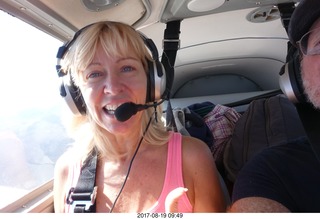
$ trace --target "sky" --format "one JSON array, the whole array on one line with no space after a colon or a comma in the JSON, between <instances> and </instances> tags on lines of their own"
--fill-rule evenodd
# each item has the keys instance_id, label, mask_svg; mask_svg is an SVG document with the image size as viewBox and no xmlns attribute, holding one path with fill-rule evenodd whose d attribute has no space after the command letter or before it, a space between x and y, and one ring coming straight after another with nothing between
<instances>
[{"instance_id":1,"label":"sky","mask_svg":"<svg viewBox=\"0 0 320 219\"><path fill-rule=\"evenodd\" d=\"M56 54L58 48L64 43L50 36L12 16L0 10L0 27L1 25L0 40L0 98L1 102L0 113L9 114L15 113L21 110L21 108L38 107L47 107L62 99L59 94L59 80L55 71L56 59Z\"/></svg>"},{"instance_id":2,"label":"sky","mask_svg":"<svg viewBox=\"0 0 320 219\"><path fill-rule=\"evenodd\" d=\"M14 167L18 166L19 161L23 160L16 154L25 155L14 149L14 142L8 140L15 138L6 135L11 134L15 136L16 131L23 136L29 131L37 134L26 136L32 139L32 142L24 139L19 139L19 142L24 141L25 146L32 149L32 155L36 156L38 152L43 158L43 153L35 150L34 145L40 147L47 144L38 141L44 138L51 140L49 137L55 137L54 132L63 130L58 122L52 124L41 120L42 123L36 123L37 127L31 125L29 120L34 119L41 112L47 112L46 110L58 105L65 106L64 100L60 97L59 90L60 80L57 75L55 69L56 61L56 54L59 48L63 43L16 18L0 10L0 102L0 148L6 153L0 153L0 161L7 157L16 159L9 160L15 163L9 166ZM0 208L19 197L25 192L16 188L4 187L1 183L0 188L0 194L4 197L10 198L0 200ZM28 112L28 114L23 114L27 118L21 119L22 112ZM24 130L29 126L36 130ZM42 124L46 124L53 125L48 128ZM54 172L46 169L45 173ZM60 137L56 142L52 140L53 143L60 142ZM39 130L38 126L43 128L45 130ZM43 166L39 165L36 170ZM52 128L59 127L56 129L49 129ZM8 151L8 143L10 147ZM62 143L61 147L65 147ZM6 167L1 169L9 169ZM49 135L42 134L49 133ZM11 179L14 183L16 181Z\"/></svg>"}]
</instances>

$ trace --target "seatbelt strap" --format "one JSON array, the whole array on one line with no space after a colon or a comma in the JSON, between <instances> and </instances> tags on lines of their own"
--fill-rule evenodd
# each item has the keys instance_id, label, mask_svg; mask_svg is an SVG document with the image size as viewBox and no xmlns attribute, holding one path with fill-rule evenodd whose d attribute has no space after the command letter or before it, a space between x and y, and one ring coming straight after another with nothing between
<instances>
[{"instance_id":1,"label":"seatbelt strap","mask_svg":"<svg viewBox=\"0 0 320 219\"><path fill-rule=\"evenodd\" d=\"M74 213L80 213L95 212L95 201L97 189L95 185L96 168L97 162L97 152L95 148L94 148L85 161L81 169L80 175L77 184L75 188L71 188L68 195L67 200L67 204L70 204L72 206Z\"/></svg>"},{"instance_id":2,"label":"seatbelt strap","mask_svg":"<svg viewBox=\"0 0 320 219\"><path fill-rule=\"evenodd\" d=\"M161 60L166 72L166 77L168 77L166 86L165 97L168 102L166 112L166 125L168 130L172 130L176 129L175 120L174 122L173 112L170 100L171 91L174 79L174 68L176 57L177 52L180 47L180 28L181 20L174 20L176 21L171 21L166 24L166 28L164 32L163 47L163 52Z\"/></svg>"},{"instance_id":3,"label":"seatbelt strap","mask_svg":"<svg viewBox=\"0 0 320 219\"><path fill-rule=\"evenodd\" d=\"M171 21L166 24L166 28L164 32L163 47L163 52L161 60L166 72L166 77L169 77L167 81L165 95L168 100L170 98L170 94L174 79L174 68L176 57L177 51L180 47L180 41L179 37L180 33L180 28L181 20L176 20L178 21Z\"/></svg>"},{"instance_id":4,"label":"seatbelt strap","mask_svg":"<svg viewBox=\"0 0 320 219\"><path fill-rule=\"evenodd\" d=\"M250 103L254 100L260 99L263 98L268 98L276 95L283 94L282 90L280 89L276 89L278 90L273 90L269 92L259 95L251 97L241 100L234 102L223 104L226 106L231 107L235 107L249 104Z\"/></svg>"}]
</instances>

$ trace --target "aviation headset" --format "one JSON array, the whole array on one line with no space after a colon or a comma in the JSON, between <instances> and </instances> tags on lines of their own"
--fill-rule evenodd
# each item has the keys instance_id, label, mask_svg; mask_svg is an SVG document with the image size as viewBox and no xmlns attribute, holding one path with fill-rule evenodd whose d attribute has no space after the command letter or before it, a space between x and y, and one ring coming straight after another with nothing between
<instances>
[{"instance_id":1,"label":"aviation headset","mask_svg":"<svg viewBox=\"0 0 320 219\"><path fill-rule=\"evenodd\" d=\"M303 103L308 102L304 90L304 88L301 77L300 60L300 52L298 48L296 43L304 34L308 32L311 27L316 20L319 19L320 13L320 0L299 0L299 3L297 7L291 8L287 11L283 11L282 15L288 15L288 13L286 12L290 11L289 16L290 21L286 29L289 38L288 47L288 52L286 60L286 63L280 72L280 85L283 92L294 103Z\"/></svg>"},{"instance_id":2,"label":"aviation headset","mask_svg":"<svg viewBox=\"0 0 320 219\"><path fill-rule=\"evenodd\" d=\"M60 63L76 40L81 34L81 33L94 24L90 24L77 31L72 39L59 48L57 55L57 61L56 70L59 77L62 77L62 82L60 88L60 94L65 100L67 104L71 110L75 115L86 115L86 105L83 98L81 93L79 87L75 84L70 72L63 72ZM148 66L147 75L147 86L146 103L151 102L156 102L159 100L167 98L168 92L166 85L168 84L165 69L159 59L158 52L156 46L152 40L141 33L142 32L137 31L141 37L145 45L150 52L152 57L152 61L147 59ZM111 23L113 21L106 21Z\"/></svg>"},{"instance_id":3,"label":"aviation headset","mask_svg":"<svg viewBox=\"0 0 320 219\"><path fill-rule=\"evenodd\" d=\"M300 60L300 56L299 49L298 49L291 44L291 42L288 42L288 53L286 58L286 62L280 71L280 76L279 81L280 87L282 91L288 98L292 103L301 103L306 102L306 96L304 92L304 89L301 76Z\"/></svg>"}]
</instances>

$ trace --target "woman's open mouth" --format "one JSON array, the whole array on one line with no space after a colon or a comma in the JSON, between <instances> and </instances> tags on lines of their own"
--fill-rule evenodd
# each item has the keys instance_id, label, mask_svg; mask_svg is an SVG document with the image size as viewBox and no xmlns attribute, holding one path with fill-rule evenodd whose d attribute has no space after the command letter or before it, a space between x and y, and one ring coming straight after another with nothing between
<instances>
[{"instance_id":1,"label":"woman's open mouth","mask_svg":"<svg viewBox=\"0 0 320 219\"><path fill-rule=\"evenodd\" d=\"M114 115L115 111L121 104L117 105L106 105L103 109L106 114L110 115Z\"/></svg>"}]
</instances>

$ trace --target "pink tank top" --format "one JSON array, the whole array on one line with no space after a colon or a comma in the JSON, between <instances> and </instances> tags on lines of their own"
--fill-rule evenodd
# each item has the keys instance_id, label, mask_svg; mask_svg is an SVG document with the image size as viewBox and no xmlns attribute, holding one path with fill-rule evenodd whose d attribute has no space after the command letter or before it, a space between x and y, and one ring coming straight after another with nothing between
<instances>
[{"instance_id":1,"label":"pink tank top","mask_svg":"<svg viewBox=\"0 0 320 219\"><path fill-rule=\"evenodd\" d=\"M164 183L161 194L157 201L147 212L165 212L165 200L168 194L174 189L180 187L185 187L184 185L182 171L182 147L181 140L182 142L182 137L180 133L173 132L170 139L168 143L168 150L166 172ZM68 179L69 183L67 194L70 187L75 187L77 183L77 179L79 178L80 172L81 167L79 163L69 169L69 174ZM178 203L178 208L179 212L188 213L192 212L193 208L186 194L183 194ZM72 209L70 205L65 204L65 212L71 213Z\"/></svg>"}]
</instances>

